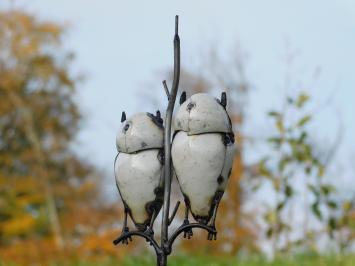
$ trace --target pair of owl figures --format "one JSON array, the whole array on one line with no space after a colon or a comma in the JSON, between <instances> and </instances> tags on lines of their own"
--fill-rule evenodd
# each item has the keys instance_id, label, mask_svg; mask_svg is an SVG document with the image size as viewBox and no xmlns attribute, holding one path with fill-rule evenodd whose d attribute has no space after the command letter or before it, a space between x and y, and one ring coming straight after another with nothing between
<instances>
[{"instance_id":1,"label":"pair of owl figures","mask_svg":"<svg viewBox=\"0 0 355 266\"><path fill-rule=\"evenodd\" d=\"M186 95L184 91L180 98L180 107L173 120L173 135L171 153L173 168L185 200L185 222L188 221L188 215L190 211L196 221L214 228L217 209L231 172L235 152L234 137L231 121L226 110L227 101L225 92L221 96L221 100L204 93L195 94L186 100ZM127 216L128 214L139 231L152 231L153 224L163 204L164 168L164 125L159 110L155 115L148 113L138 113L126 120L124 112L121 121L123 125L117 136L116 143L118 151L115 161L115 173L116 183L125 208L125 221L124 230L128 231L127 224Z\"/></svg>"}]
</instances>

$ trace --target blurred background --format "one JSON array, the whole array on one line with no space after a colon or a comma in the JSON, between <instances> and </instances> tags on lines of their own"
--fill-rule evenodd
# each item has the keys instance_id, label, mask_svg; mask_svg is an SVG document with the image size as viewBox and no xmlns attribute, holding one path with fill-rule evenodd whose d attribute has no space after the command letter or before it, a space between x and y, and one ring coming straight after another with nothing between
<instances>
[{"instance_id":1,"label":"blurred background","mask_svg":"<svg viewBox=\"0 0 355 266\"><path fill-rule=\"evenodd\" d=\"M138 240L126 247L114 247L111 241L121 234L123 207L114 183L113 162L116 154L115 137L121 125L120 120L122 110L129 116L138 111L165 111L166 98L161 81L167 79L169 85L172 77L174 16L179 14L182 57L181 91L186 90L188 95L199 92L207 92L217 97L225 90L228 95L229 111L235 128L238 152L235 158L232 175L217 218L218 240L211 243L207 242L205 232L196 232L191 240L178 241L172 261L176 265L226 265L264 265L271 263L301 265L354 265L355 213L355 124L354 120L355 108L355 4L352 0L278 1L164 1L146 2L138 1L0 0L0 265L113 265L155 265L145 241ZM172 206L181 198L175 182ZM183 214L181 210L174 226L178 226ZM158 236L160 221L158 217L155 227Z\"/></svg>"}]
</instances>

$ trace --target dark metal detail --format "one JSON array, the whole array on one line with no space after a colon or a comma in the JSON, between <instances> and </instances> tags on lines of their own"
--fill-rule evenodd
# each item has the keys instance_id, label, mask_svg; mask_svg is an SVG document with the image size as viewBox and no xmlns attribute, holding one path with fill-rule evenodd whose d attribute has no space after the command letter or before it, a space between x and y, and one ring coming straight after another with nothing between
<instances>
[{"instance_id":1,"label":"dark metal detail","mask_svg":"<svg viewBox=\"0 0 355 266\"><path fill-rule=\"evenodd\" d=\"M164 163L164 150L162 149L160 149L158 153L158 159L161 165L165 164Z\"/></svg>"},{"instance_id":2,"label":"dark metal detail","mask_svg":"<svg viewBox=\"0 0 355 266\"><path fill-rule=\"evenodd\" d=\"M161 264L161 261L166 262L166 256L170 254L172 250L172 246L177 237L181 234L191 230L191 233L193 228L198 228L206 230L208 233L208 235L214 235L218 233L214 227L197 223L190 223L186 224L185 221L171 236L166 243L164 243L161 248L155 240L153 235L146 231L145 232L137 231L129 231L127 227L123 231L120 237L119 237L113 241L113 245L124 244L128 244L128 240L132 241L132 236L138 236L144 238L154 249L156 253L158 266L162 266L167 264Z\"/></svg>"},{"instance_id":3,"label":"dark metal detail","mask_svg":"<svg viewBox=\"0 0 355 266\"><path fill-rule=\"evenodd\" d=\"M168 225L170 225L174 219L180 205L180 201L179 200L176 204L172 214L170 218L169 217Z\"/></svg>"},{"instance_id":4,"label":"dark metal detail","mask_svg":"<svg viewBox=\"0 0 355 266\"><path fill-rule=\"evenodd\" d=\"M223 134L222 135L222 140L224 145L227 146L232 145L235 141L234 134L232 133L225 133Z\"/></svg>"},{"instance_id":5,"label":"dark metal detail","mask_svg":"<svg viewBox=\"0 0 355 266\"><path fill-rule=\"evenodd\" d=\"M169 89L167 85L166 80L163 80L163 83L162 81L164 89L168 99L169 102L170 99L170 94Z\"/></svg>"},{"instance_id":6,"label":"dark metal detail","mask_svg":"<svg viewBox=\"0 0 355 266\"><path fill-rule=\"evenodd\" d=\"M165 250L169 256L170 252L171 253L173 243L178 236L179 235L184 232L191 230L191 233L193 228L198 228L206 230L209 234L213 234L217 233L216 229L210 226L202 224L197 223L193 223L185 224L183 223L171 236L169 240L165 246Z\"/></svg>"},{"instance_id":7,"label":"dark metal detail","mask_svg":"<svg viewBox=\"0 0 355 266\"><path fill-rule=\"evenodd\" d=\"M122 242L122 243L126 244L128 243L127 239L132 240L132 236L139 236L145 238L150 245L154 247L157 257L162 256L163 252L161 248L160 248L158 244L154 239L152 235L145 233L147 232L135 231L129 231L127 227L127 231L123 231L122 235L113 241L113 245L117 245Z\"/></svg>"},{"instance_id":8,"label":"dark metal detail","mask_svg":"<svg viewBox=\"0 0 355 266\"><path fill-rule=\"evenodd\" d=\"M172 174L171 163L171 132L172 116L174 107L179 85L180 73L180 39L178 33L178 16L176 16L175 19L174 52L174 67L173 82L171 88L169 100L168 105L166 111L165 121L164 140L164 152L165 156L164 169L164 201L162 217L161 238L161 246L164 251L164 255L157 259L160 266L166 266L167 262L167 253L164 248L169 239L168 234L169 210L170 205L171 183Z\"/></svg>"},{"instance_id":9,"label":"dark metal detail","mask_svg":"<svg viewBox=\"0 0 355 266\"><path fill-rule=\"evenodd\" d=\"M121 123L125 121L126 119L126 115L124 111L123 110L121 117Z\"/></svg>"},{"instance_id":10,"label":"dark metal detail","mask_svg":"<svg viewBox=\"0 0 355 266\"><path fill-rule=\"evenodd\" d=\"M179 104L182 105L186 100L186 91L183 91L180 97Z\"/></svg>"}]
</instances>

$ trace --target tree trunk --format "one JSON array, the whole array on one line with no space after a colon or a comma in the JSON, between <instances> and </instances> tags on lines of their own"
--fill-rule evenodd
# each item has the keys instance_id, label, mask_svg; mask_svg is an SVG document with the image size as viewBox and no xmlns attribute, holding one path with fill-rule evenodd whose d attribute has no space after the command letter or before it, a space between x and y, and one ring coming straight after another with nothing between
<instances>
[{"instance_id":1,"label":"tree trunk","mask_svg":"<svg viewBox=\"0 0 355 266\"><path fill-rule=\"evenodd\" d=\"M42 148L40 140L34 128L33 117L32 111L27 107L21 97L14 93L13 90L7 91L10 100L19 111L22 117L24 130L32 146L34 151L34 155L37 162L37 166L35 169L34 174L39 177L44 190L46 202L46 206L48 213L50 223L51 231L53 235L56 247L63 250L64 244L61 227L59 220L58 212L56 207L52 187L49 180L48 172L46 168L45 157Z\"/></svg>"}]
</instances>

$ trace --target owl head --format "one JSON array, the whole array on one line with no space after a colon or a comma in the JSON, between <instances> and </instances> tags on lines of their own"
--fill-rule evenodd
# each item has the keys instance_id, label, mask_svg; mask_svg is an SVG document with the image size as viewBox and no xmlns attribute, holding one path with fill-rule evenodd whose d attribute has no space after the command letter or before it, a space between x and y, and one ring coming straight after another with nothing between
<instances>
[{"instance_id":1,"label":"owl head","mask_svg":"<svg viewBox=\"0 0 355 266\"><path fill-rule=\"evenodd\" d=\"M222 93L221 99L217 99L205 93L199 93L193 95L185 101L185 99L180 99L181 105L174 119L174 128L175 132L180 131L185 131L189 135L195 135L205 133L232 133L232 124L226 110L226 97L225 93ZM186 97L183 92L182 98Z\"/></svg>"},{"instance_id":2,"label":"owl head","mask_svg":"<svg viewBox=\"0 0 355 266\"><path fill-rule=\"evenodd\" d=\"M150 113L137 113L127 119L124 112L122 114L121 122L123 122L121 130L117 134L116 141L117 151L125 153L134 153L138 151L156 148L158 149L163 148L163 136L164 134L163 119L162 119L159 111L157 111L155 115Z\"/></svg>"}]
</instances>

